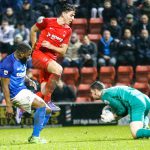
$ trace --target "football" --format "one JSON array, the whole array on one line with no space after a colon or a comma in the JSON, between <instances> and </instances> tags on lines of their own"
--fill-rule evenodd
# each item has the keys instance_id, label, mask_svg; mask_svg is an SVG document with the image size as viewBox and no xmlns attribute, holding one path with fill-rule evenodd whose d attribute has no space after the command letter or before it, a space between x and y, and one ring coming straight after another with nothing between
<instances>
[{"instance_id":1,"label":"football","mask_svg":"<svg viewBox=\"0 0 150 150\"><path fill-rule=\"evenodd\" d=\"M111 122L116 119L115 118L115 117L110 106L109 107L108 105L104 107L102 111L101 118L102 121L106 123Z\"/></svg>"}]
</instances>

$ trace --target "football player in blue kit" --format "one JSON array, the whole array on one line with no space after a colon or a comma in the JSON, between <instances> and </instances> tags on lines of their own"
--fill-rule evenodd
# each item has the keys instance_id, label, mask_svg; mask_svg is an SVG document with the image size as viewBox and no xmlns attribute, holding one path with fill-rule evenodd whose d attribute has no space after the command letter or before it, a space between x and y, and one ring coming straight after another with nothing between
<instances>
[{"instance_id":1,"label":"football player in blue kit","mask_svg":"<svg viewBox=\"0 0 150 150\"><path fill-rule=\"evenodd\" d=\"M28 138L28 142L33 143L46 143L46 140L40 138L40 133L42 129L47 123L49 119L51 112L51 110L49 106L39 97L26 88L25 84L25 80L29 81L31 85L33 85L36 89L35 83L30 79L26 76L26 65L27 59L31 56L32 52L32 48L28 44L23 42L23 43L18 44L17 48L16 48L15 52L8 56L0 62L0 74L2 86L2 88L4 95L6 103L6 113L7 117L12 117L14 114L13 110L12 105L14 105L20 108L29 113L31 113L31 107L35 108L36 110L34 116L34 122L32 135Z\"/></svg>"}]
</instances>

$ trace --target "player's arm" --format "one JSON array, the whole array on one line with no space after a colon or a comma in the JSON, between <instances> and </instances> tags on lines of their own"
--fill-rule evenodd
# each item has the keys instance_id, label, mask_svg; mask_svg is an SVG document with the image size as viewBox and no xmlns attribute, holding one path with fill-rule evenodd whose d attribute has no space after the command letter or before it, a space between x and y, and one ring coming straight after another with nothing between
<instances>
[{"instance_id":1,"label":"player's arm","mask_svg":"<svg viewBox=\"0 0 150 150\"><path fill-rule=\"evenodd\" d=\"M68 44L62 44L61 47L57 47L53 45L47 41L43 41L42 44L42 46L52 50L56 52L62 54L60 55L64 55L66 53L68 46Z\"/></svg>"},{"instance_id":2,"label":"player's arm","mask_svg":"<svg viewBox=\"0 0 150 150\"><path fill-rule=\"evenodd\" d=\"M40 31L38 27L37 27L35 23L31 28L31 33L30 31L31 36L31 40L32 48L34 49L37 39L37 32L39 32Z\"/></svg>"},{"instance_id":3,"label":"player's arm","mask_svg":"<svg viewBox=\"0 0 150 150\"><path fill-rule=\"evenodd\" d=\"M26 75L25 77L25 81L29 82L29 85L34 87L35 90L37 90L37 86L35 82Z\"/></svg>"},{"instance_id":4,"label":"player's arm","mask_svg":"<svg viewBox=\"0 0 150 150\"><path fill-rule=\"evenodd\" d=\"M128 114L127 110L122 104L119 100L111 97L108 97L109 101L109 105L113 108L114 112L115 115L116 113L116 118L121 117L123 117L127 115Z\"/></svg>"},{"instance_id":5,"label":"player's arm","mask_svg":"<svg viewBox=\"0 0 150 150\"><path fill-rule=\"evenodd\" d=\"M12 117L13 113L12 102L11 104L10 96L10 92L9 88L10 80L9 78L1 78L2 88L4 95L6 103L6 113L7 117Z\"/></svg>"}]
</instances>

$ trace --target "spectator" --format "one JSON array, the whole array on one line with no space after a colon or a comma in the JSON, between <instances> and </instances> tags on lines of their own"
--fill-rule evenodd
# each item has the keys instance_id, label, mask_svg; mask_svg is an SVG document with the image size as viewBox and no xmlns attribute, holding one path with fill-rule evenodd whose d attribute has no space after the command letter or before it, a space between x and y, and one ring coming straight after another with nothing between
<instances>
[{"instance_id":1,"label":"spectator","mask_svg":"<svg viewBox=\"0 0 150 150\"><path fill-rule=\"evenodd\" d=\"M61 80L59 80L57 84L57 86L52 95L52 100L55 102L74 102L76 98L76 93L71 86L67 85Z\"/></svg>"},{"instance_id":2,"label":"spectator","mask_svg":"<svg viewBox=\"0 0 150 150\"><path fill-rule=\"evenodd\" d=\"M23 37L19 34L16 34L14 37L14 43L11 48L11 53L13 53L16 49L18 44L22 42L23 41Z\"/></svg>"},{"instance_id":3,"label":"spectator","mask_svg":"<svg viewBox=\"0 0 150 150\"><path fill-rule=\"evenodd\" d=\"M137 51L136 55L137 65L149 65L150 63L150 39L148 31L149 30L143 29L141 31L140 37L138 37L136 42L137 46Z\"/></svg>"},{"instance_id":4,"label":"spectator","mask_svg":"<svg viewBox=\"0 0 150 150\"><path fill-rule=\"evenodd\" d=\"M105 30L103 33L103 35L98 44L98 66L103 66L110 65L115 66L116 64L116 60L115 56L116 58L115 54L116 56L114 49L112 49L111 44L113 44L113 37L112 37L110 32L109 30Z\"/></svg>"},{"instance_id":5,"label":"spectator","mask_svg":"<svg viewBox=\"0 0 150 150\"><path fill-rule=\"evenodd\" d=\"M53 5L54 7L53 6L54 16L57 17L61 14L60 13L61 7L64 2L67 2L72 4L73 3L72 0L67 0L69 1L65 0L55 0Z\"/></svg>"},{"instance_id":6,"label":"spectator","mask_svg":"<svg viewBox=\"0 0 150 150\"><path fill-rule=\"evenodd\" d=\"M79 0L78 6L76 14L77 19L78 18L90 18L90 12L91 8L90 10L91 6L90 5L91 1L89 0Z\"/></svg>"},{"instance_id":7,"label":"spectator","mask_svg":"<svg viewBox=\"0 0 150 150\"><path fill-rule=\"evenodd\" d=\"M119 46L118 56L117 59L118 65L130 65L134 66L135 64L135 41L134 37L133 37L130 29L125 29L123 37L120 41Z\"/></svg>"},{"instance_id":8,"label":"spectator","mask_svg":"<svg viewBox=\"0 0 150 150\"><path fill-rule=\"evenodd\" d=\"M67 53L66 53L63 61L62 64L63 67L80 67L80 62L78 53L78 49L79 49L82 43L80 41L78 37L77 33L73 32L75 33L72 33L71 39L68 47Z\"/></svg>"},{"instance_id":9,"label":"spectator","mask_svg":"<svg viewBox=\"0 0 150 150\"><path fill-rule=\"evenodd\" d=\"M112 6L111 1L106 0L105 2L104 0L104 10L102 11L102 15L104 22L105 23L109 23L112 17L113 18L117 18L117 20L120 20L120 14L121 16L120 12L117 8L113 7Z\"/></svg>"},{"instance_id":10,"label":"spectator","mask_svg":"<svg viewBox=\"0 0 150 150\"><path fill-rule=\"evenodd\" d=\"M14 28L10 26L8 21L7 20L3 20L2 23L1 27L0 28L0 52L6 55L3 56L6 57L4 56L11 53L11 47L13 44L13 40Z\"/></svg>"},{"instance_id":11,"label":"spectator","mask_svg":"<svg viewBox=\"0 0 150 150\"><path fill-rule=\"evenodd\" d=\"M134 16L131 14L127 14L125 20L125 22L123 22L122 29L123 33L125 29L130 29L130 32L131 30L134 36L135 33L135 26L136 22L134 20Z\"/></svg>"},{"instance_id":12,"label":"spectator","mask_svg":"<svg viewBox=\"0 0 150 150\"><path fill-rule=\"evenodd\" d=\"M103 7L102 0L92 0L90 5L91 7L91 18L97 18L97 16L100 18L102 18L102 12L104 8Z\"/></svg>"},{"instance_id":13,"label":"spectator","mask_svg":"<svg viewBox=\"0 0 150 150\"><path fill-rule=\"evenodd\" d=\"M139 14L138 10L134 5L134 1L132 0L127 0L126 3L126 4L123 8L121 12L122 12L122 16L124 17L128 14L132 14L134 17L134 19L138 20L139 16Z\"/></svg>"},{"instance_id":14,"label":"spectator","mask_svg":"<svg viewBox=\"0 0 150 150\"><path fill-rule=\"evenodd\" d=\"M150 0L144 0L143 5L140 10L141 12L141 14L145 14L149 17L147 18L150 18Z\"/></svg>"},{"instance_id":15,"label":"spectator","mask_svg":"<svg viewBox=\"0 0 150 150\"><path fill-rule=\"evenodd\" d=\"M17 20L22 21L24 22L26 27L29 28L34 24L35 21L36 23L36 17L37 19L38 15L34 10L33 11L29 0L25 0L23 1L22 10L17 12Z\"/></svg>"},{"instance_id":16,"label":"spectator","mask_svg":"<svg viewBox=\"0 0 150 150\"><path fill-rule=\"evenodd\" d=\"M121 38L122 30L119 24L118 23L116 18L113 18L109 21L111 22L107 25L104 25L103 28L103 32L105 30L109 30L111 34L111 36L115 39L120 39Z\"/></svg>"},{"instance_id":17,"label":"spectator","mask_svg":"<svg viewBox=\"0 0 150 150\"><path fill-rule=\"evenodd\" d=\"M16 15L15 15L12 7L8 7L6 10L6 11L3 15L3 19L6 20L8 20L10 26L11 24L13 27L16 23L17 22Z\"/></svg>"},{"instance_id":18,"label":"spectator","mask_svg":"<svg viewBox=\"0 0 150 150\"><path fill-rule=\"evenodd\" d=\"M150 26L149 19L147 15L143 14L141 17L139 23L138 21L135 27L135 35L138 36L140 35L142 29L147 29L150 34Z\"/></svg>"},{"instance_id":19,"label":"spectator","mask_svg":"<svg viewBox=\"0 0 150 150\"><path fill-rule=\"evenodd\" d=\"M14 33L14 37L19 34L22 36L23 40L23 42L29 43L30 39L30 32L28 28L26 28L25 24L21 21L17 23L17 28L16 28Z\"/></svg>"},{"instance_id":20,"label":"spectator","mask_svg":"<svg viewBox=\"0 0 150 150\"><path fill-rule=\"evenodd\" d=\"M97 65L97 47L95 43L91 41L90 40L88 36L86 34L83 38L83 43L79 49L79 55L81 63L81 67L85 66L86 67L98 66Z\"/></svg>"},{"instance_id":21,"label":"spectator","mask_svg":"<svg viewBox=\"0 0 150 150\"><path fill-rule=\"evenodd\" d=\"M54 1L50 0L52 1L47 2L49 1L44 1L40 2L42 1L36 2L38 1L34 2L34 6L33 4L34 7L34 11L35 9L36 11L37 12L41 15L39 16L50 17L54 17L53 6Z\"/></svg>"}]
</instances>

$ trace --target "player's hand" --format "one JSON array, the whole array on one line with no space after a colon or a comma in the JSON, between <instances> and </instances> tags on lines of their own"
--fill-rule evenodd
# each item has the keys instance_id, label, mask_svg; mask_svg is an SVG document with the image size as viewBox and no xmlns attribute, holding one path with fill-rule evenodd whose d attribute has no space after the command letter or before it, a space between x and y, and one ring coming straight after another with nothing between
<instances>
[{"instance_id":1,"label":"player's hand","mask_svg":"<svg viewBox=\"0 0 150 150\"><path fill-rule=\"evenodd\" d=\"M33 87L34 87L35 90L37 90L37 85L34 81L30 79L29 81L29 85Z\"/></svg>"},{"instance_id":2,"label":"player's hand","mask_svg":"<svg viewBox=\"0 0 150 150\"><path fill-rule=\"evenodd\" d=\"M6 116L7 118L11 118L14 114L12 106L6 106Z\"/></svg>"},{"instance_id":3,"label":"player's hand","mask_svg":"<svg viewBox=\"0 0 150 150\"><path fill-rule=\"evenodd\" d=\"M52 47L52 43L51 45L48 41L43 41L41 45L43 45L41 46L49 49L54 49Z\"/></svg>"}]
</instances>

